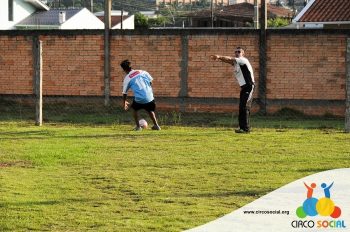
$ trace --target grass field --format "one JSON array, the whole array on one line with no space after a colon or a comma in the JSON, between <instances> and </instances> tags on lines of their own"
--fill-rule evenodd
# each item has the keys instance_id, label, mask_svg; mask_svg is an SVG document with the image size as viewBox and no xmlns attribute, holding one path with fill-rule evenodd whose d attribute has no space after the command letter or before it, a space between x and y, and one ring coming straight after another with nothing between
<instances>
[{"instance_id":1,"label":"grass field","mask_svg":"<svg viewBox=\"0 0 350 232\"><path fill-rule=\"evenodd\" d=\"M47 120L43 127L34 127L32 121L2 117L0 123L0 231L180 231L205 223L230 212L292 181L310 174L330 169L350 167L350 134L342 133L343 121L339 119L334 120L273 117L253 117L254 132L250 134L233 134L232 129L232 119L230 115L215 118L206 116L194 118L178 114L160 115L163 131L145 130L141 132L131 132L132 124L127 124L130 116L117 117L113 116L99 117L87 114L83 116L53 116Z\"/></svg>"}]
</instances>

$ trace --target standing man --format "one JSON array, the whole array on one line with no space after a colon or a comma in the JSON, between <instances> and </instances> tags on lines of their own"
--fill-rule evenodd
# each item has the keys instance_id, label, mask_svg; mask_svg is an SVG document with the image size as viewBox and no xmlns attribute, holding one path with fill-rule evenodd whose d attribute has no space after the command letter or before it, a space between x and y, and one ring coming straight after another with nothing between
<instances>
[{"instance_id":1,"label":"standing man","mask_svg":"<svg viewBox=\"0 0 350 232\"><path fill-rule=\"evenodd\" d=\"M130 107L133 109L133 116L135 121L136 127L133 129L136 131L141 131L142 129L139 123L138 114L138 110L142 109L146 110L149 114L149 115L153 122L152 130L162 130L158 124L155 114L155 110L156 106L153 95L152 84L153 79L148 72L141 70L133 70L130 65L131 64L128 60L124 60L120 65L126 74L127 74L124 79L123 86L123 107L126 112L129 108L129 103L127 100L127 91L131 88L134 94L134 99Z\"/></svg>"},{"instance_id":2,"label":"standing man","mask_svg":"<svg viewBox=\"0 0 350 232\"><path fill-rule=\"evenodd\" d=\"M234 73L237 80L241 88L240 94L239 115L239 129L234 130L237 133L250 133L250 112L252 101L252 97L255 83L254 80L253 70L251 65L247 58L244 57L244 49L238 46L235 50L235 57L216 55L212 55L211 58L212 60L224 62L230 64L234 66Z\"/></svg>"}]
</instances>

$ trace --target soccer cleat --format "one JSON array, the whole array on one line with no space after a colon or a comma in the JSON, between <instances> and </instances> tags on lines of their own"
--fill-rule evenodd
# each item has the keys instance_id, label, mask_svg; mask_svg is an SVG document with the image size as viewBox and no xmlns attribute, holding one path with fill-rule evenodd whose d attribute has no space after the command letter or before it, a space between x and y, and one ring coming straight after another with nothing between
<instances>
[{"instance_id":1,"label":"soccer cleat","mask_svg":"<svg viewBox=\"0 0 350 232\"><path fill-rule=\"evenodd\" d=\"M135 131L142 131L142 127L137 127L137 126L132 130Z\"/></svg>"},{"instance_id":2,"label":"soccer cleat","mask_svg":"<svg viewBox=\"0 0 350 232\"><path fill-rule=\"evenodd\" d=\"M250 133L250 131L249 130L237 129L236 128L235 133Z\"/></svg>"},{"instance_id":3,"label":"soccer cleat","mask_svg":"<svg viewBox=\"0 0 350 232\"><path fill-rule=\"evenodd\" d=\"M160 126L157 125L153 125L155 126L152 126L152 130L161 130Z\"/></svg>"}]
</instances>

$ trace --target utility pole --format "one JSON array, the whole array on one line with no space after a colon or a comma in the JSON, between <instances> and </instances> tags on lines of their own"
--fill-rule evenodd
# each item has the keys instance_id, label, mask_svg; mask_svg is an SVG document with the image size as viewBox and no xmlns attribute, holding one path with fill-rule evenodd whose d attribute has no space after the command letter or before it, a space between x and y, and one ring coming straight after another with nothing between
<instances>
[{"instance_id":1,"label":"utility pole","mask_svg":"<svg viewBox=\"0 0 350 232\"><path fill-rule=\"evenodd\" d=\"M259 28L259 11L258 0L254 0L254 28L257 29Z\"/></svg>"},{"instance_id":2,"label":"utility pole","mask_svg":"<svg viewBox=\"0 0 350 232\"><path fill-rule=\"evenodd\" d=\"M213 4L213 0L211 0L211 26L213 29L214 25L214 13L213 8L214 8Z\"/></svg>"},{"instance_id":3,"label":"utility pole","mask_svg":"<svg viewBox=\"0 0 350 232\"><path fill-rule=\"evenodd\" d=\"M92 14L93 12L93 7L94 3L93 5L93 0L91 0L90 4L91 10Z\"/></svg>"},{"instance_id":4,"label":"utility pole","mask_svg":"<svg viewBox=\"0 0 350 232\"><path fill-rule=\"evenodd\" d=\"M121 31L123 28L123 8L124 4L123 6L123 0L121 2Z\"/></svg>"}]
</instances>

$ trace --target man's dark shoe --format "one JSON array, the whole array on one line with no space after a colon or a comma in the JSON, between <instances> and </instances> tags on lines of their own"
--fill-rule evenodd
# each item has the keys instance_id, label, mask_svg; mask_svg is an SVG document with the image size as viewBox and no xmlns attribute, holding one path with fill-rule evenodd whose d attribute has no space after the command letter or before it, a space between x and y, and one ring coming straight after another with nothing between
<instances>
[{"instance_id":1,"label":"man's dark shoe","mask_svg":"<svg viewBox=\"0 0 350 232\"><path fill-rule=\"evenodd\" d=\"M235 133L245 133L246 134L251 132L249 130L237 129L236 128Z\"/></svg>"},{"instance_id":2,"label":"man's dark shoe","mask_svg":"<svg viewBox=\"0 0 350 232\"><path fill-rule=\"evenodd\" d=\"M154 130L161 130L160 126L156 125L154 125L154 127L153 125L151 129Z\"/></svg>"}]
</instances>

